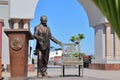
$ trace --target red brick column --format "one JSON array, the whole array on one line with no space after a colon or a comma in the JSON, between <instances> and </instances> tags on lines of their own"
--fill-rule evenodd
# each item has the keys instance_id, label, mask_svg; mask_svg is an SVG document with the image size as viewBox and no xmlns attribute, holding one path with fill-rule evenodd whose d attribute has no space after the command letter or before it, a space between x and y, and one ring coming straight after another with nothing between
<instances>
[{"instance_id":1,"label":"red brick column","mask_svg":"<svg viewBox=\"0 0 120 80\"><path fill-rule=\"evenodd\" d=\"M33 37L29 29L26 28L29 28L29 20L23 20L23 24L24 23L22 27L26 29L20 29L20 24L22 20L20 19L12 19L13 23L13 29L4 29L4 31L8 37L9 41L9 46L10 62L10 80L27 80L28 78L27 79L28 65L28 54L29 40L32 40L33 38Z\"/></svg>"}]
</instances>

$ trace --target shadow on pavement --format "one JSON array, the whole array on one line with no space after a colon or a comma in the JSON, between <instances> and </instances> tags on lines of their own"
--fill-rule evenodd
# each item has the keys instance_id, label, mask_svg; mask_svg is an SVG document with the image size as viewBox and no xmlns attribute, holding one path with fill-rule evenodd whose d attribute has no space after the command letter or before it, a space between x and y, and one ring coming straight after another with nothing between
<instances>
[{"instance_id":1,"label":"shadow on pavement","mask_svg":"<svg viewBox=\"0 0 120 80\"><path fill-rule=\"evenodd\" d=\"M91 77L83 76L85 77L80 77L77 75L66 75L63 77L62 77L59 75L54 75L47 77L43 77L41 80L110 80L112 79L107 79L99 78ZM27 80L40 80L40 79L41 78L37 78L35 75L34 77L29 77L29 79Z\"/></svg>"}]
</instances>

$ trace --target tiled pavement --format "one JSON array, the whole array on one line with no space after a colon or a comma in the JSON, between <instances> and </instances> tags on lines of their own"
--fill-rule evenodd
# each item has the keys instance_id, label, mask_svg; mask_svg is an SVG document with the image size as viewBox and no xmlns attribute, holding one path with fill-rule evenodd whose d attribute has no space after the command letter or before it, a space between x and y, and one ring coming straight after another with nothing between
<instances>
[{"instance_id":1,"label":"tiled pavement","mask_svg":"<svg viewBox=\"0 0 120 80\"><path fill-rule=\"evenodd\" d=\"M78 72L78 68L73 67L69 67L68 69L68 66L65 70L65 75L67 76L63 77L59 76L61 75L61 67L59 66L49 66L48 69L48 73L50 77L46 78L39 79L36 77L36 73L38 72L34 71L36 72L29 72L28 75L28 79L31 80L120 80L120 71L111 71L97 70L88 69L84 69L84 75L85 76L81 77L76 76L79 74L77 74ZM10 75L11 74L7 72L3 72L3 74L4 80L9 80Z\"/></svg>"}]
</instances>

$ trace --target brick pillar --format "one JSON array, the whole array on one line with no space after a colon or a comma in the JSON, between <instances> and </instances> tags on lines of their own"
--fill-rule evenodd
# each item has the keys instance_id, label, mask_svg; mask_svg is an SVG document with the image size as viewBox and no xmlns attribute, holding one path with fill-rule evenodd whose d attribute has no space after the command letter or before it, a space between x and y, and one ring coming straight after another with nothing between
<instances>
[{"instance_id":1,"label":"brick pillar","mask_svg":"<svg viewBox=\"0 0 120 80\"><path fill-rule=\"evenodd\" d=\"M1 80L2 76L2 66L3 68L2 63L2 22L0 22L0 80Z\"/></svg>"},{"instance_id":2,"label":"brick pillar","mask_svg":"<svg viewBox=\"0 0 120 80\"><path fill-rule=\"evenodd\" d=\"M116 33L114 33L114 48L115 46L114 51L114 55L115 59L120 59L120 41Z\"/></svg>"},{"instance_id":3,"label":"brick pillar","mask_svg":"<svg viewBox=\"0 0 120 80\"><path fill-rule=\"evenodd\" d=\"M28 80L27 76L28 68L28 54L29 40L33 39L33 37L29 29L22 29L18 28L21 26L19 26L22 21L21 19L12 19L13 23L13 29L4 29L4 31L8 37L9 41L9 52L10 56L9 54L10 58L10 80ZM29 21L27 24L27 21L24 21L23 28L29 28L28 25Z\"/></svg>"},{"instance_id":4,"label":"brick pillar","mask_svg":"<svg viewBox=\"0 0 120 80\"><path fill-rule=\"evenodd\" d=\"M111 32L111 28L109 23L105 23L106 31L106 57L107 59L111 59L111 50L110 52L111 46L111 35L110 37Z\"/></svg>"}]
</instances>

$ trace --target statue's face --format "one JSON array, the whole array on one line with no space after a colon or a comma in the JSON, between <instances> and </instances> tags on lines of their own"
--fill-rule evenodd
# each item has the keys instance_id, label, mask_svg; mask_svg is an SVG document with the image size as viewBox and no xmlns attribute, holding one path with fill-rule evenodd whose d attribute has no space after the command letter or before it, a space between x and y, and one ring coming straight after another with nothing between
<instances>
[{"instance_id":1,"label":"statue's face","mask_svg":"<svg viewBox=\"0 0 120 80\"><path fill-rule=\"evenodd\" d=\"M41 23L46 24L47 22L47 17L46 16L42 16L41 19Z\"/></svg>"},{"instance_id":2,"label":"statue's face","mask_svg":"<svg viewBox=\"0 0 120 80\"><path fill-rule=\"evenodd\" d=\"M46 24L47 22L47 20L41 20L41 23Z\"/></svg>"}]
</instances>

